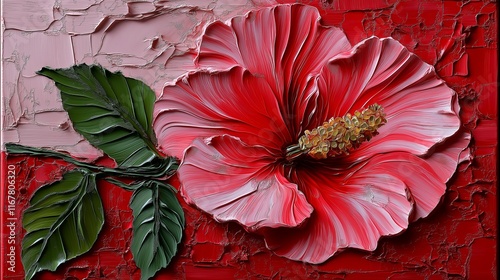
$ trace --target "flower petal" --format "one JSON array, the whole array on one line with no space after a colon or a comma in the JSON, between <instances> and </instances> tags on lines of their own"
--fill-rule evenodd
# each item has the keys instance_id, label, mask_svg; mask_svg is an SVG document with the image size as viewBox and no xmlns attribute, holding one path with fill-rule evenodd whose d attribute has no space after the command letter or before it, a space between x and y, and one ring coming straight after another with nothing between
<instances>
[{"instance_id":1,"label":"flower petal","mask_svg":"<svg viewBox=\"0 0 500 280\"><path fill-rule=\"evenodd\" d=\"M153 126L157 136L160 148L167 154L181 158L184 150L198 137L210 137L216 135L229 134L240 138L249 145L261 145L275 153L281 153L283 143L290 141L291 137L281 115L278 104L267 83L263 78L256 77L240 67L236 67L227 72L215 73L199 72L191 75L172 86L165 87L163 94L155 104Z\"/></svg>"},{"instance_id":2,"label":"flower petal","mask_svg":"<svg viewBox=\"0 0 500 280\"><path fill-rule=\"evenodd\" d=\"M294 172L291 180L298 183L300 190L304 192L309 202L314 208L314 212L302 228L281 230L277 229L263 231L267 246L277 254L292 259L312 263L322 263L339 250L347 247L358 248L366 250L374 250L380 237L388 235L395 235L406 229L408 225L413 206L404 182L397 177L386 173L384 162L375 157L362 166L343 171L330 169L326 166L313 168L305 167Z\"/></svg>"},{"instance_id":3,"label":"flower petal","mask_svg":"<svg viewBox=\"0 0 500 280\"><path fill-rule=\"evenodd\" d=\"M344 115L349 112L365 108L372 104L377 103L383 106L387 115L388 123L379 129L380 134L367 143L363 145L352 155L351 159L358 161L374 154L395 151L404 151L423 156L435 144L454 134L460 126L460 121L454 109L456 102L456 94L439 79L430 65L426 64L396 41L389 38L381 39L372 37L356 45L351 52L336 56L324 69L319 80L319 85L321 97L321 104L328 108L322 115L323 120L316 120L321 122L331 117Z\"/></svg>"},{"instance_id":4,"label":"flower petal","mask_svg":"<svg viewBox=\"0 0 500 280\"><path fill-rule=\"evenodd\" d=\"M262 227L294 227L300 224L309 217L313 209L304 196L297 188L295 184L289 182L282 174L282 168L274 168L274 159L264 148L248 146L236 138L228 136L218 136L207 140L196 139L186 151L183 162L179 168L179 176L181 183L181 193L187 202L195 205L204 211L213 215L215 219L221 222L230 221L237 221L250 230L255 230Z\"/></svg>"},{"instance_id":5,"label":"flower petal","mask_svg":"<svg viewBox=\"0 0 500 280\"><path fill-rule=\"evenodd\" d=\"M410 191L415 202L415 212L412 221L428 216L441 200L446 190L446 184L455 172L458 164L468 158L469 152L466 148L470 141L470 134L466 133L459 133L434 149L433 154L424 159L403 153L388 154L382 157L387 159L387 172L392 175L401 178L406 184Z\"/></svg>"},{"instance_id":6,"label":"flower petal","mask_svg":"<svg viewBox=\"0 0 500 280\"><path fill-rule=\"evenodd\" d=\"M319 23L320 16L317 10L313 7L301 5L280 5L251 12L244 17L235 17L226 25L220 22L216 22L208 26L203 36L197 61L200 67L214 71L226 70L236 65L242 66L254 74L263 76L268 82L283 108L284 116L291 116L289 125L299 133L301 121L311 115L316 105L316 90L310 90L312 80L321 70L327 61L341 52L348 51L351 47L346 37L340 29L333 27L324 27Z\"/></svg>"}]
</instances>

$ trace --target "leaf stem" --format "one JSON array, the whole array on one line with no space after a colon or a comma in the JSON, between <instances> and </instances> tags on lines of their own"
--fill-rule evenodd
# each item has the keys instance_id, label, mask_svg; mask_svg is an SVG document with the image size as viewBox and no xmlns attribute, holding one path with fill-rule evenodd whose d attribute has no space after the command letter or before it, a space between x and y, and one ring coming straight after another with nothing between
<instances>
[{"instance_id":1,"label":"leaf stem","mask_svg":"<svg viewBox=\"0 0 500 280\"><path fill-rule=\"evenodd\" d=\"M157 158L154 165L123 168L109 168L101 166L98 166L84 162L79 161L66 154L45 149L25 146L13 143L6 143L5 145L7 153L12 154L24 154L34 156L55 157L77 166L89 169L95 172L104 173L105 175L109 175L122 177L143 178L163 178L161 177L169 178L174 174L178 166L178 162L174 157L161 158Z\"/></svg>"}]
</instances>

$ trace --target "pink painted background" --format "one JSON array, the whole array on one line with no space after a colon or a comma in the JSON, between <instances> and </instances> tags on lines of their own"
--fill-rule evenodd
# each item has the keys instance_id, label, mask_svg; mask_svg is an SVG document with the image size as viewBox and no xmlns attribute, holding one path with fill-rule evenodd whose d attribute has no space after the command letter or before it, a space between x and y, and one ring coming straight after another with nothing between
<instances>
[{"instance_id":1,"label":"pink painted background","mask_svg":"<svg viewBox=\"0 0 500 280\"><path fill-rule=\"evenodd\" d=\"M158 274L157 279L364 279L496 279L497 205L496 183L497 132L497 3L488 0L463 2L456 1L374 0L354 1L322 0L318 1L303 1L319 8L324 24L341 27L353 45L371 35L393 37L437 69L438 74L459 94L462 109L461 118L465 126L472 131L473 161L462 165L449 184L449 189L442 202L429 217L412 224L407 231L397 237L383 238L375 252L346 250L320 265L304 264L276 256L266 249L261 238L247 233L237 223L219 224L206 215L184 204L187 221L184 239L179 247L180 251L168 268ZM62 108L58 91L50 80L34 74L44 66L67 67L79 63L98 63L113 71L121 70L125 75L140 79L160 94L164 85L194 67L192 61L204 27L210 22L244 14L253 8L277 4L273 1L232 1L228 0L156 1L81 0L37 1L3 0L2 103L2 141L65 151L78 158L96 160L102 155L73 130L67 115ZM99 187L106 211L106 224L92 252L61 266L56 273L46 272L40 274L40 279L139 279L140 273L134 264L129 248L132 229L132 216L128 206L130 193L101 181ZM58 160L6 156L2 151L2 179L6 163L17 166L16 194L18 218L26 207L30 196L41 185L58 179L69 166ZM5 258L1 262L3 279L22 279L23 274L19 255L23 229L18 221L17 226L17 272L6 271ZM7 227L2 226L2 257L6 256ZM5 202L5 188L2 188L2 203Z\"/></svg>"}]
</instances>

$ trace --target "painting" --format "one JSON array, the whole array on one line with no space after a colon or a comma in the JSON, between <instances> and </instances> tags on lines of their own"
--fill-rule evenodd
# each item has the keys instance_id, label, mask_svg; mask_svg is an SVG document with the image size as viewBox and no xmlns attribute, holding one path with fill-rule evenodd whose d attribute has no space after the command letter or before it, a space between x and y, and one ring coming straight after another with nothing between
<instances>
[{"instance_id":1,"label":"painting","mask_svg":"<svg viewBox=\"0 0 500 280\"><path fill-rule=\"evenodd\" d=\"M2 1L2 260L1 279L366 279L491 279L496 279L497 205L497 3L483 0L465 2L382 0L352 1L199 1L114 1L46 1L24 2Z\"/></svg>"}]
</instances>

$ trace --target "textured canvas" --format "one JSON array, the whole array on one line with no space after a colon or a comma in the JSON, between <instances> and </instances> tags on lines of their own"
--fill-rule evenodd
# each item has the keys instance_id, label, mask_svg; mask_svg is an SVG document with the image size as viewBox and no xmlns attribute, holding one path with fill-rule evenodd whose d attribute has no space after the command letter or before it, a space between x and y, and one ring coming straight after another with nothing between
<instances>
[{"instance_id":1,"label":"textured canvas","mask_svg":"<svg viewBox=\"0 0 500 280\"><path fill-rule=\"evenodd\" d=\"M27 273L37 279L155 279L389 279L496 279L497 271L497 99L498 93L497 34L497 3L492 1L280 1L23 1L2 0L2 246L1 279L24 279ZM75 91L50 69L67 69L76 65L98 77L127 81L130 89L140 88L142 98L127 102L144 131L145 144L163 158L162 174L130 170L149 161L147 151L130 158L124 138L112 139L116 145L100 146L107 136L92 137L107 120L87 127L71 107L98 104L99 98L79 100L81 92L71 75ZM36 246L37 230L30 229L30 218L39 225L45 216L35 214L37 205L49 211L62 205L64 190L53 202L36 190L65 188L56 182L83 179L92 181L79 196L85 203L73 227L57 229L62 244L81 226L86 238L72 239L84 253L80 256L60 249L45 255ZM168 260L157 268L152 268L158 250L133 245L134 234L138 237L140 214L150 203L168 211L162 224L170 230ZM77 171L94 166L110 171L118 165L125 167L111 174L119 182ZM22 153L6 148L14 143L38 152ZM159 204L145 198L141 188L152 191ZM66 156L42 156L38 149ZM120 95L110 103L122 103ZM53 224L46 234L56 232Z\"/></svg>"}]
</instances>

